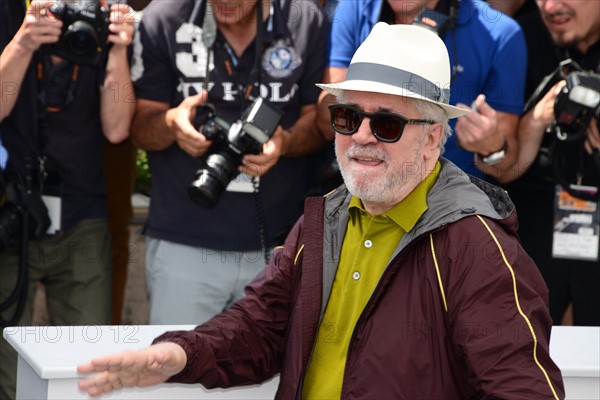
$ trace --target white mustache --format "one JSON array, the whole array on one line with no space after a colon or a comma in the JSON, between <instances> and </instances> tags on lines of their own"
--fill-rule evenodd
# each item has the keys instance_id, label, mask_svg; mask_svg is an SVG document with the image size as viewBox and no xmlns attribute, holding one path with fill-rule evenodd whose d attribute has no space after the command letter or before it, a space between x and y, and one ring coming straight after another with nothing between
<instances>
[{"instance_id":1,"label":"white mustache","mask_svg":"<svg viewBox=\"0 0 600 400\"><path fill-rule=\"evenodd\" d=\"M348 158L358 158L367 159L369 158L383 161L387 165L389 162L389 157L387 153L378 148L371 145L364 146L355 144L347 150L346 154Z\"/></svg>"}]
</instances>

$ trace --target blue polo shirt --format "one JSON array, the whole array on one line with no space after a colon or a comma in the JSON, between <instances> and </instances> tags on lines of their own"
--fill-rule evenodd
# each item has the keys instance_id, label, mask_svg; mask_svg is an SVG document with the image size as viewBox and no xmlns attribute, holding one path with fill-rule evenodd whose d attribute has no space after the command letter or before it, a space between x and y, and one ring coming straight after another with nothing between
<instances>
[{"instance_id":1,"label":"blue polo shirt","mask_svg":"<svg viewBox=\"0 0 600 400\"><path fill-rule=\"evenodd\" d=\"M527 62L527 52L524 36L518 24L512 19L479 0L461 0L456 30L444 33L443 39L447 47L452 68L457 71L451 89L450 103L454 105L458 103L471 104L480 93L486 94L487 101L495 110L520 115L524 104L524 90ZM330 47L328 51L328 67L348 67L355 51L366 38L374 25L380 20L381 9L384 0L340 0L332 20L330 35ZM448 140L444 156L472 175L482 177L482 173L476 168L472 154L456 145L456 135ZM454 128L456 120L452 120L450 127Z\"/></svg>"}]
</instances>

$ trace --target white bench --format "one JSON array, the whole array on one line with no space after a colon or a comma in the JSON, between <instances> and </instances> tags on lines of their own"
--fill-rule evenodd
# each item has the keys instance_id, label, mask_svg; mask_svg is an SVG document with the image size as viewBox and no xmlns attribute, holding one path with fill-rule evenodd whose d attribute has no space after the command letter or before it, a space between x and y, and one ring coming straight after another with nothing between
<instances>
[{"instance_id":1,"label":"white bench","mask_svg":"<svg viewBox=\"0 0 600 400\"><path fill-rule=\"evenodd\" d=\"M168 330L179 330L192 329L191 325L177 326L140 326L28 327L6 328L3 335L19 354L17 392L17 399L79 399L88 397L77 389L76 365L108 353L147 347L155 337ZM562 370L567 399L600 399L600 327L553 327L551 341L551 356ZM273 399L279 380L275 378L260 385L237 388L208 390L199 385L166 384L144 389L126 389L113 393L105 398L118 399Z\"/></svg>"}]
</instances>

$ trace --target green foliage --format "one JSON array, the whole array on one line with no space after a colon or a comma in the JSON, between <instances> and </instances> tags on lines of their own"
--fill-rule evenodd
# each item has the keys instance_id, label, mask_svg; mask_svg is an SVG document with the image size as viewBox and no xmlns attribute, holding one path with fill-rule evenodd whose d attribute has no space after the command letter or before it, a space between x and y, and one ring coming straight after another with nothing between
<instances>
[{"instance_id":1,"label":"green foliage","mask_svg":"<svg viewBox=\"0 0 600 400\"><path fill-rule=\"evenodd\" d=\"M136 165L136 170L135 191L144 194L149 195L150 191L151 179L151 174L149 169L148 162L147 153L143 150L139 149L137 150Z\"/></svg>"}]
</instances>

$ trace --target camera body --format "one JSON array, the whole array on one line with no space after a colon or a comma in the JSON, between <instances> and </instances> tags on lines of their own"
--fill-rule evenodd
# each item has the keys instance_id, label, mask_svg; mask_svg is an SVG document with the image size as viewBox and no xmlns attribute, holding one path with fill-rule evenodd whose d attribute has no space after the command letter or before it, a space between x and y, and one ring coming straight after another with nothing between
<instances>
[{"instance_id":1,"label":"camera body","mask_svg":"<svg viewBox=\"0 0 600 400\"><path fill-rule=\"evenodd\" d=\"M565 140L574 139L584 135L590 123L591 119L595 116L600 116L600 75L594 73L582 71L575 71L569 73L566 77L566 84L562 89L555 99L554 110L555 118L557 126L560 130L559 137Z\"/></svg>"},{"instance_id":2,"label":"camera body","mask_svg":"<svg viewBox=\"0 0 600 400\"><path fill-rule=\"evenodd\" d=\"M231 125L216 115L214 107L209 104L202 106L205 115L198 129L213 143L208 150L204 166L197 171L194 180L188 188L188 194L193 201L205 207L214 207L230 182L239 174L238 169L245 154L259 154L263 145L271 138L277 127L282 115L280 111L267 104L262 98L258 96L244 111L239 119Z\"/></svg>"},{"instance_id":3,"label":"camera body","mask_svg":"<svg viewBox=\"0 0 600 400\"><path fill-rule=\"evenodd\" d=\"M428 8L424 8L422 12L413 20L412 25L414 25L430 30L439 35L441 33L445 31L449 23L449 17L442 13L432 10Z\"/></svg>"},{"instance_id":4,"label":"camera body","mask_svg":"<svg viewBox=\"0 0 600 400\"><path fill-rule=\"evenodd\" d=\"M57 55L76 64L96 66L103 60L109 46L108 40L110 19L110 8L102 7L97 0L84 0L73 3L68 3L63 0L59 0L50 9L51 14L63 22L61 36L58 42L44 46L47 52Z\"/></svg>"},{"instance_id":5,"label":"camera body","mask_svg":"<svg viewBox=\"0 0 600 400\"><path fill-rule=\"evenodd\" d=\"M40 194L29 189L20 177L15 175L11 179L5 178L0 170L0 181L2 181L3 193L0 193L0 254L11 243L20 240L22 237L23 219L26 214L28 217L28 230L27 234L29 239L39 239L44 235L50 225L50 220L47 208L42 199Z\"/></svg>"}]
</instances>

